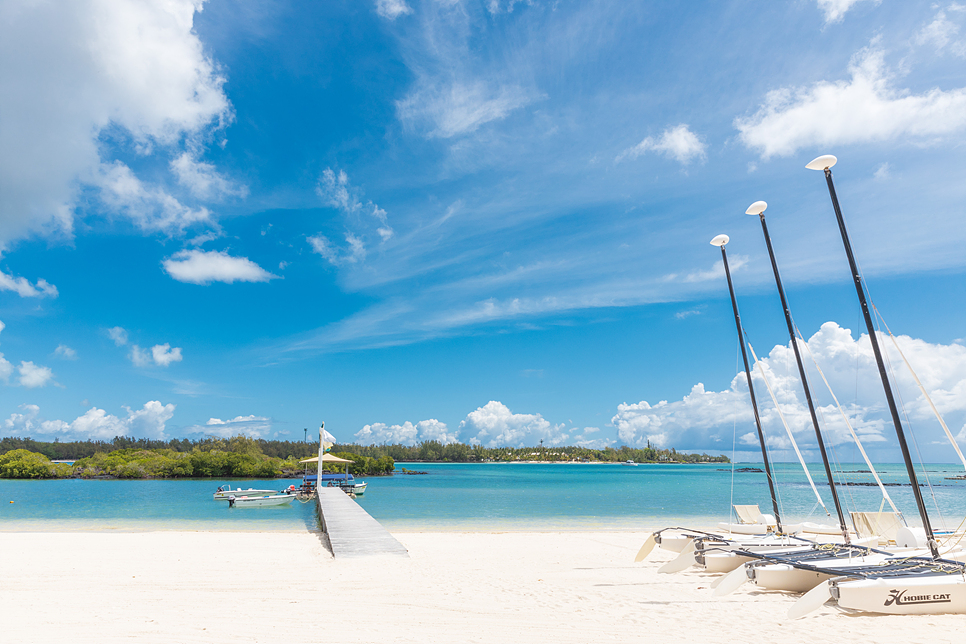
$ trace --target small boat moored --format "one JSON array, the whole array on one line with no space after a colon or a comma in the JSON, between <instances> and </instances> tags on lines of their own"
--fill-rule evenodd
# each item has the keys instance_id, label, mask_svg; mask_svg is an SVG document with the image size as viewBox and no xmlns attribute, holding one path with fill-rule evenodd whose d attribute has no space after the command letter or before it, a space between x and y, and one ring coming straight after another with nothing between
<instances>
[{"instance_id":1,"label":"small boat moored","mask_svg":"<svg viewBox=\"0 0 966 644\"><path fill-rule=\"evenodd\" d=\"M244 496L238 497L232 496L228 496L229 508L238 507L256 507L277 506L290 504L296 498L297 494L292 493L288 494L275 494L268 496Z\"/></svg>"},{"instance_id":2,"label":"small boat moored","mask_svg":"<svg viewBox=\"0 0 966 644\"><path fill-rule=\"evenodd\" d=\"M269 490L249 488L245 490L239 488L232 490L229 484L224 486L220 486L213 496L214 500L228 500L230 496L240 497L245 496L260 496L275 495L280 492L277 490Z\"/></svg>"}]
</instances>

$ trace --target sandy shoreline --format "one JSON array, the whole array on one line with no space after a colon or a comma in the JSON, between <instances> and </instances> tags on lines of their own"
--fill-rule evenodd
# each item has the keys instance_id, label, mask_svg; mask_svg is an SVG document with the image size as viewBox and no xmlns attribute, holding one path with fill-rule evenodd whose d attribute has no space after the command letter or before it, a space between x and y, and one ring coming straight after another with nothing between
<instances>
[{"instance_id":1,"label":"sandy shoreline","mask_svg":"<svg viewBox=\"0 0 966 644\"><path fill-rule=\"evenodd\" d=\"M794 623L784 617L795 596L745 590L718 601L707 587L713 577L696 572L661 576L655 569L671 556L658 550L647 563L635 564L632 559L647 534L639 532L537 533L395 533L410 552L410 559L333 560L318 533L149 532L145 533L0 533L3 577L0 593L3 641L15 642L249 642L629 642L728 642L777 640L804 642L848 641L934 643L955 640L964 616L880 616L845 614L830 606Z\"/></svg>"}]
</instances>

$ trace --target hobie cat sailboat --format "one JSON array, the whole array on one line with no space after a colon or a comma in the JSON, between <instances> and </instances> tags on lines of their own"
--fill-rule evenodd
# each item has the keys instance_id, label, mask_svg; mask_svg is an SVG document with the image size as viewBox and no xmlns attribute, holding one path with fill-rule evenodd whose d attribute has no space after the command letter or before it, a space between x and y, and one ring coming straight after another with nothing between
<instances>
[{"instance_id":1,"label":"hobie cat sailboat","mask_svg":"<svg viewBox=\"0 0 966 644\"><path fill-rule=\"evenodd\" d=\"M877 566L834 570L842 575L823 582L804 595L789 611L790 618L801 617L832 599L841 607L879 613L900 614L966 613L966 564L940 558L939 547L927 512L878 342L876 332L864 291L864 284L853 255L848 234L835 191L830 168L838 161L833 155L824 155L807 164L808 169L823 171L838 224L881 380L912 489L922 521L929 556L890 566Z\"/></svg>"}]
</instances>

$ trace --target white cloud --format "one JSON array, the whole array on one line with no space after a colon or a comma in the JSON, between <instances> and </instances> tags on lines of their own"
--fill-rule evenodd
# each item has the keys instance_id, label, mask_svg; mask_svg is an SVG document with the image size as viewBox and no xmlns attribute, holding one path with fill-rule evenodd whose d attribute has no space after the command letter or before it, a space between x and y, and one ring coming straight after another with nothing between
<instances>
[{"instance_id":1,"label":"white cloud","mask_svg":"<svg viewBox=\"0 0 966 644\"><path fill-rule=\"evenodd\" d=\"M67 360L77 360L77 355L76 351L68 346L63 344L59 344L55 350L54 355L57 357Z\"/></svg>"},{"instance_id":2,"label":"white cloud","mask_svg":"<svg viewBox=\"0 0 966 644\"><path fill-rule=\"evenodd\" d=\"M182 349L179 347L171 348L169 342L162 345L156 345L152 347L152 356L154 363L165 368L174 362L178 362L182 361Z\"/></svg>"},{"instance_id":3,"label":"white cloud","mask_svg":"<svg viewBox=\"0 0 966 644\"><path fill-rule=\"evenodd\" d=\"M237 186L218 172L214 165L198 160L192 152L185 151L179 156L171 161L170 167L175 174L179 183L187 188L196 197L208 200L218 200L230 196L247 196L248 190L246 186Z\"/></svg>"},{"instance_id":4,"label":"white cloud","mask_svg":"<svg viewBox=\"0 0 966 644\"><path fill-rule=\"evenodd\" d=\"M549 445L564 445L570 436L563 432L564 425L553 425L539 414L514 414L502 403L495 400L490 402L467 415L466 419L461 422L458 430L463 440L472 444L481 444L488 447L503 446L520 446L535 445L542 439Z\"/></svg>"},{"instance_id":5,"label":"white cloud","mask_svg":"<svg viewBox=\"0 0 966 644\"><path fill-rule=\"evenodd\" d=\"M657 446L684 449L729 449L733 430L745 445L758 445L744 373L739 372L725 391L707 391L700 382L682 400L671 402L621 404L611 422L617 427L620 440L631 445L644 445L648 441ZM850 421L864 443L894 444L895 440L888 418L868 336L854 340L849 331L827 321L808 341L807 345L842 403L856 400L846 408ZM899 335L899 345L949 424L956 426L966 417L966 348L959 345L937 345ZM791 347L778 344L761 360L785 417L802 449L815 449L814 433L803 397ZM916 427L920 445L927 435L946 442L929 407L888 339L880 339L880 344L890 356L894 371L893 379L903 396L906 411ZM803 346L803 353L826 442L832 445L852 442L848 431ZM757 369L753 366L753 376L767 443L772 449L790 449L790 443Z\"/></svg>"},{"instance_id":6,"label":"white cloud","mask_svg":"<svg viewBox=\"0 0 966 644\"><path fill-rule=\"evenodd\" d=\"M132 141L137 153L150 155L156 147L177 148L185 138L204 137L204 133L231 120L231 106L221 87L225 80L214 62L207 57L193 25L194 14L204 6L202 0L80 0L67 3L33 2L5 3L0 21L0 59L19 62L0 68L0 87L4 117L0 123L0 197L5 215L0 221L0 248L31 233L70 236L73 230L74 206L84 185L103 186L105 200L130 213L144 228L177 227L184 221L207 217L206 211L187 208L165 198L162 189L137 186L127 176L130 170L101 158L104 131L118 132Z\"/></svg>"},{"instance_id":7,"label":"white cloud","mask_svg":"<svg viewBox=\"0 0 966 644\"><path fill-rule=\"evenodd\" d=\"M376 0L376 11L380 16L389 20L394 20L400 16L410 14L414 11L404 0Z\"/></svg>"},{"instance_id":8,"label":"white cloud","mask_svg":"<svg viewBox=\"0 0 966 644\"><path fill-rule=\"evenodd\" d=\"M421 420L415 424L407 421L400 425L387 425L383 423L374 423L370 425L365 425L355 436L358 442L363 445L382 444L395 444L414 445L420 442L436 440L443 444L458 442L456 432L450 432L446 424L435 419Z\"/></svg>"},{"instance_id":9,"label":"white cloud","mask_svg":"<svg viewBox=\"0 0 966 644\"><path fill-rule=\"evenodd\" d=\"M116 346L124 346L128 341L128 334L126 330L118 326L107 330L109 336L114 342Z\"/></svg>"},{"instance_id":10,"label":"white cloud","mask_svg":"<svg viewBox=\"0 0 966 644\"><path fill-rule=\"evenodd\" d=\"M14 367L9 361L4 358L4 354L0 353L0 380L6 383L9 379L13 372Z\"/></svg>"},{"instance_id":11,"label":"white cloud","mask_svg":"<svg viewBox=\"0 0 966 644\"><path fill-rule=\"evenodd\" d=\"M363 203L359 198L360 190L352 186L346 173L341 170L337 172L327 167L323 172L316 187L316 192L326 205L339 209L343 214L348 230L343 234L347 244L341 247L321 233L307 238L314 252L320 255L336 266L363 262L367 255L366 236L375 233L383 244L394 236L394 231L388 223L387 212L370 200Z\"/></svg>"},{"instance_id":12,"label":"white cloud","mask_svg":"<svg viewBox=\"0 0 966 644\"><path fill-rule=\"evenodd\" d=\"M134 365L140 367L145 367L150 365L152 360L151 354L146 350L140 348L137 344L132 346L129 356Z\"/></svg>"},{"instance_id":13,"label":"white cloud","mask_svg":"<svg viewBox=\"0 0 966 644\"><path fill-rule=\"evenodd\" d=\"M236 281L247 282L265 282L279 277L266 271L246 257L233 257L224 252L223 251L182 250L162 262L165 270L175 280L183 282L204 285L214 282L232 283Z\"/></svg>"},{"instance_id":14,"label":"white cloud","mask_svg":"<svg viewBox=\"0 0 966 644\"><path fill-rule=\"evenodd\" d=\"M891 175L891 168L889 163L881 163L877 168L873 175L874 179L878 181L884 181L889 179Z\"/></svg>"},{"instance_id":15,"label":"white cloud","mask_svg":"<svg viewBox=\"0 0 966 644\"><path fill-rule=\"evenodd\" d=\"M159 401L148 401L141 409L134 411L127 407L123 407L128 413L127 418L120 418L95 407L69 423L61 420L44 420L40 418L40 408L36 405L20 405L25 413L14 413L3 421L3 430L5 435L22 437L55 436L67 436L72 439L109 440L116 436L133 435L159 439L165 438L164 434L166 422L174 416L175 404L162 405Z\"/></svg>"},{"instance_id":16,"label":"white cloud","mask_svg":"<svg viewBox=\"0 0 966 644\"><path fill-rule=\"evenodd\" d=\"M825 23L828 24L841 21L845 14L850 8L862 0L817 0L818 7L822 10L825 15ZM882 0L874 0L877 5Z\"/></svg>"},{"instance_id":17,"label":"white cloud","mask_svg":"<svg viewBox=\"0 0 966 644\"><path fill-rule=\"evenodd\" d=\"M470 134L488 123L505 119L510 113L528 105L540 97L522 87L514 85L501 85L494 87L481 81L467 83L457 82L437 87L426 87L413 93L396 104L399 118L405 123L426 130L429 137L449 138Z\"/></svg>"},{"instance_id":18,"label":"white cloud","mask_svg":"<svg viewBox=\"0 0 966 644\"><path fill-rule=\"evenodd\" d=\"M146 367L153 364L163 367L168 367L171 363L182 361L182 349L179 347L171 348L169 343L164 343L166 344L153 346L150 351L141 348L136 344L132 346L129 356L134 365L140 367Z\"/></svg>"},{"instance_id":19,"label":"white cloud","mask_svg":"<svg viewBox=\"0 0 966 644\"><path fill-rule=\"evenodd\" d=\"M55 298L59 295L57 288L43 279L39 279L35 284L31 284L26 278L20 277L14 277L0 271L0 290L14 292L23 297L48 297Z\"/></svg>"},{"instance_id":20,"label":"white cloud","mask_svg":"<svg viewBox=\"0 0 966 644\"><path fill-rule=\"evenodd\" d=\"M247 416L238 416L229 420L222 420L218 418L210 418L204 426L193 426L189 428L206 434L228 438L240 435L244 435L253 438L260 438L271 432L272 424L270 418L252 415Z\"/></svg>"},{"instance_id":21,"label":"white cloud","mask_svg":"<svg viewBox=\"0 0 966 644\"><path fill-rule=\"evenodd\" d=\"M615 162L619 162L625 159L635 159L650 151L660 153L685 165L689 164L694 159L706 159L706 147L694 133L690 130L686 124L681 124L664 131L660 138L647 137L635 146L625 150L616 157Z\"/></svg>"},{"instance_id":22,"label":"white cloud","mask_svg":"<svg viewBox=\"0 0 966 644\"><path fill-rule=\"evenodd\" d=\"M30 361L22 361L18 369L20 376L20 385L27 388L33 388L44 387L53 380L53 374L50 368L36 365Z\"/></svg>"},{"instance_id":23,"label":"white cloud","mask_svg":"<svg viewBox=\"0 0 966 644\"><path fill-rule=\"evenodd\" d=\"M810 87L783 88L769 92L762 107L752 117L736 119L734 123L744 144L760 153L763 158L789 155L804 147L819 146L827 148L837 145L908 138L925 142L966 128L966 88L943 91L937 88L918 95L892 87L892 75L885 65L884 52L874 43L854 56L850 64L851 80L832 83L823 81Z\"/></svg>"},{"instance_id":24,"label":"white cloud","mask_svg":"<svg viewBox=\"0 0 966 644\"><path fill-rule=\"evenodd\" d=\"M211 213L205 208L192 208L185 205L161 188L147 186L123 163L116 161L109 164L102 164L96 183L101 188L100 199L110 208L129 217L138 227L147 232L179 233L192 226L211 222Z\"/></svg>"}]
</instances>

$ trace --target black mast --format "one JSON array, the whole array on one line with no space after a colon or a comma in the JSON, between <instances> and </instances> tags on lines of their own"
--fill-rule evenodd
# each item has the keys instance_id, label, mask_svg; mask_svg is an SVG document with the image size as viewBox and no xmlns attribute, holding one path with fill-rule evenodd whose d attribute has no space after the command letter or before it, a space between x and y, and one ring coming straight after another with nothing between
<instances>
[{"instance_id":1,"label":"black mast","mask_svg":"<svg viewBox=\"0 0 966 644\"><path fill-rule=\"evenodd\" d=\"M765 220L764 211L767 206L764 202L757 202L748 209L747 214L758 214L769 254L793 350L799 371L802 384L818 445L823 461L834 504L837 512L840 527L846 544L850 543L850 536L838 496L823 438L812 399L805 370L797 343L797 339L790 311L783 288L770 237Z\"/></svg>"},{"instance_id":2,"label":"black mast","mask_svg":"<svg viewBox=\"0 0 966 644\"><path fill-rule=\"evenodd\" d=\"M726 254L725 247L729 240L728 235L719 235L713 239L711 243L720 247L724 267L729 289L744 366L747 381L765 468L778 532L783 532L775 487L758 410L747 353L744 342L744 337L739 315L737 302L730 274L730 270Z\"/></svg>"},{"instance_id":3,"label":"black mast","mask_svg":"<svg viewBox=\"0 0 966 644\"><path fill-rule=\"evenodd\" d=\"M939 558L938 548L920 489L909 449L902 428L899 414L877 340L877 336L865 295L861 276L856 264L842 213L836 195L830 168L837 162L835 156L827 155L814 160L807 165L808 169L824 170L829 192L852 273L853 279L882 383L913 492L928 540L928 546L934 558Z\"/></svg>"}]
</instances>

